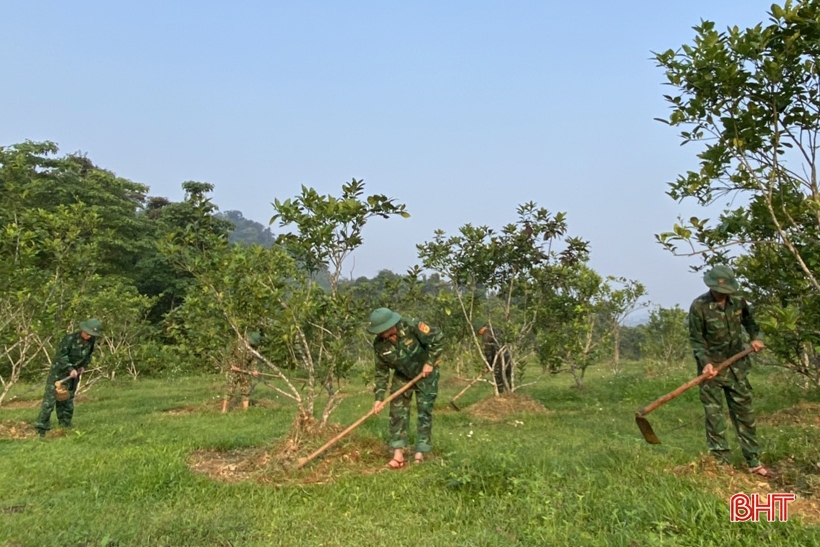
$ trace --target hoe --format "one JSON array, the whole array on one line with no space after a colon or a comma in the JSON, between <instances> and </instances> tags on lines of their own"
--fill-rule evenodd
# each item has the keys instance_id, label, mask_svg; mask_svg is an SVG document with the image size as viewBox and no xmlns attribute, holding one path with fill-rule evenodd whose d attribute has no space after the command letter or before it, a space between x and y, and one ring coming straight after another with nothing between
<instances>
[{"instance_id":1,"label":"hoe","mask_svg":"<svg viewBox=\"0 0 820 547\"><path fill-rule=\"evenodd\" d=\"M707 375L704 373L669 393L661 397L638 411L635 419L638 426L646 441L651 444L660 444L660 441L645 416L660 406L682 394L682 393L707 379ZM733 356L719 364L715 369L718 373L745 357L754 351L751 347Z\"/></svg>"},{"instance_id":2,"label":"hoe","mask_svg":"<svg viewBox=\"0 0 820 547\"><path fill-rule=\"evenodd\" d=\"M462 396L474 385L483 379L484 376L492 370L485 370L485 371L468 383L468 385L451 400L449 404L454 410L458 411L462 410L456 405L456 401Z\"/></svg>"},{"instance_id":3,"label":"hoe","mask_svg":"<svg viewBox=\"0 0 820 547\"><path fill-rule=\"evenodd\" d=\"M307 457L301 458L297 462L298 464L295 469L297 470L302 468L359 426L370 417L377 413L372 408L369 412L325 444ZM401 395L423 378L423 374L421 373L416 377L386 398L383 402L385 406L393 400Z\"/></svg>"}]
</instances>

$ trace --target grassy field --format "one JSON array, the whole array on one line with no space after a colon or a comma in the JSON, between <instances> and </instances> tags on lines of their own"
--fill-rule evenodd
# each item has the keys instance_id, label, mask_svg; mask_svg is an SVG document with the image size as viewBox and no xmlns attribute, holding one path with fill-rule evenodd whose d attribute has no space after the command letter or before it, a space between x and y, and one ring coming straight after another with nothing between
<instances>
[{"instance_id":1,"label":"grassy field","mask_svg":"<svg viewBox=\"0 0 820 547\"><path fill-rule=\"evenodd\" d=\"M273 463L293 420L294 406L261 384L253 394L257 404L247 412L218 413L220 382L215 376L168 380L121 381L96 387L77 405L74 430L39 440L30 435L41 387L21 386L14 392L18 399L0 411L0 546L238 546L305 545L469 546L552 545L640 547L682 545L820 545L820 457L817 396L801 392L778 372L756 369L753 375L764 461L781 470L782 478L770 484L749 477L736 447L734 477L719 471L706 457L700 405L696 388L648 416L663 445L646 445L634 422L634 411L688 379L685 371L649 377L641 364L630 364L617 376L602 368L590 373L585 392L571 389L569 376L552 376L525 390L526 399L492 404L489 385L478 385L460 400L461 413L447 408L447 403L463 384L453 378L443 380L434 427L435 454L430 461L397 471L382 470L386 460L386 412L368 421L345 443L302 471L285 473ZM786 489L799 493L787 523L730 523L727 499L733 492L777 492ZM334 420L347 426L373 405L362 382L353 382Z\"/></svg>"}]
</instances>

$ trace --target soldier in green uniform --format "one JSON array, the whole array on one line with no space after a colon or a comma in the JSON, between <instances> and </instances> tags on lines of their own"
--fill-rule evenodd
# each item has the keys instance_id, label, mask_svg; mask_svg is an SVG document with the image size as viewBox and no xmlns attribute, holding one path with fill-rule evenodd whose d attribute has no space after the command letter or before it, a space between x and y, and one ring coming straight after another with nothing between
<instances>
[{"instance_id":1,"label":"soldier in green uniform","mask_svg":"<svg viewBox=\"0 0 820 547\"><path fill-rule=\"evenodd\" d=\"M256 368L257 357L248 350L242 341L237 341L229 357L226 374L227 378L227 387L222 406L222 412L226 414L230 401L238 389L242 398L242 404L243 410L248 410L249 406L251 387L249 375L245 373L232 371L233 366L247 372L258 378L259 374ZM261 334L257 332L250 332L247 338L251 347L257 348L261 342Z\"/></svg>"},{"instance_id":2,"label":"soldier in green uniform","mask_svg":"<svg viewBox=\"0 0 820 547\"><path fill-rule=\"evenodd\" d=\"M746 300L736 295L739 285L732 270L726 266L715 266L704 275L704 281L710 290L693 301L689 313L689 337L698 367L698 374L709 373L708 379L700 384L700 399L704 406L707 446L720 463L729 464L730 449L726 437L726 424L722 403L725 396L731 419L737 433L742 452L751 473L768 478L772 473L759 462L760 447L757 440L755 418L752 406L752 388L747 377L752 364L747 357L716 375L714 366L744 349L743 328L749 334L752 348L757 352L764 348L763 342L758 339L760 330Z\"/></svg>"},{"instance_id":3,"label":"soldier in green uniform","mask_svg":"<svg viewBox=\"0 0 820 547\"><path fill-rule=\"evenodd\" d=\"M393 369L392 392L396 391L422 372L425 376L412 387L391 402L389 431L390 447L395 451L387 466L393 469L404 467L404 448L408 443L408 429L412 394L416 393L417 413L417 434L414 461L420 464L424 459L424 454L431 451L432 410L437 396L439 374L438 359L442 352L443 335L441 331L415 319L405 318L387 308L379 308L371 313L368 332L376 335L373 344L375 356L375 396L374 411L379 412L383 409L390 371Z\"/></svg>"},{"instance_id":4,"label":"soldier in green uniform","mask_svg":"<svg viewBox=\"0 0 820 547\"><path fill-rule=\"evenodd\" d=\"M509 350L505 347L502 353L504 333L503 330L497 327L490 326L486 321L476 320L473 323L473 329L480 338L481 343L485 360L490 368L493 370L496 386L499 393L503 393L507 386L512 387L512 362Z\"/></svg>"},{"instance_id":5,"label":"soldier in green uniform","mask_svg":"<svg viewBox=\"0 0 820 547\"><path fill-rule=\"evenodd\" d=\"M72 426L74 407L73 402L78 383L78 379L90 362L96 338L102 335L102 324L96 319L90 319L80 323L80 330L64 336L57 351L47 378L44 397L35 427L42 438L51 427L50 423L51 415L56 405L56 413L60 425L67 428ZM70 378L62 383L69 390L69 398L64 401L56 401L56 382L66 377Z\"/></svg>"}]
</instances>

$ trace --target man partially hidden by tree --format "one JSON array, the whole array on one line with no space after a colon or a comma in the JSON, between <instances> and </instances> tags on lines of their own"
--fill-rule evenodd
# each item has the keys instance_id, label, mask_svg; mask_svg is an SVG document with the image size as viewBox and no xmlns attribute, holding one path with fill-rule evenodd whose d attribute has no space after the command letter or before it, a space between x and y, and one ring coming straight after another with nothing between
<instances>
[{"instance_id":1,"label":"man partially hidden by tree","mask_svg":"<svg viewBox=\"0 0 820 547\"><path fill-rule=\"evenodd\" d=\"M238 389L242 398L242 408L247 411L249 407L251 388L250 374L257 378L259 374L256 366L257 358L246 346L242 340L238 340L235 345L228 359L228 365L226 373L227 379L227 386L222 405L222 413L226 413L231 400ZM247 335L247 340L252 348L257 349L261 342L261 334L257 332L252 332Z\"/></svg>"},{"instance_id":2,"label":"man partially hidden by tree","mask_svg":"<svg viewBox=\"0 0 820 547\"><path fill-rule=\"evenodd\" d=\"M747 377L752 363L747 357L717 374L714 366L742 350L744 345L743 328L749 334L752 348L757 352L764 348L764 344L758 337L760 330L746 300L736 295L739 285L732 270L726 266L716 266L705 274L704 281L710 290L693 301L689 314L689 337L698 366L698 374L707 373L709 379L700 384L700 398L704 406L707 443L710 450L721 464L730 464L730 451L726 436L726 425L722 400L726 399L730 416L735 427L744 458L748 464L750 472L765 477L769 477L773 474L759 462L758 458L760 451L756 433L755 415L752 406L752 388Z\"/></svg>"},{"instance_id":3,"label":"man partially hidden by tree","mask_svg":"<svg viewBox=\"0 0 820 547\"><path fill-rule=\"evenodd\" d=\"M473 329L480 338L482 345L484 357L488 365L493 371L498 393L503 393L507 387L512 387L512 362L509 350L504 345L504 333L502 329L489 325L486 321L476 320L473 323Z\"/></svg>"},{"instance_id":4,"label":"man partially hidden by tree","mask_svg":"<svg viewBox=\"0 0 820 547\"><path fill-rule=\"evenodd\" d=\"M439 378L438 359L442 352L443 332L415 319L405 318L387 308L379 308L371 313L368 332L376 335L373 344L375 356L375 396L374 411L378 414L383 408L390 373L393 369L392 394L421 373L425 376L412 387L391 402L389 430L391 448L395 451L388 465L392 470L404 467L404 448L408 443L408 431L412 394L416 394L417 412L417 434L414 461L420 464L424 459L424 454L431 451L432 412L437 395Z\"/></svg>"},{"instance_id":5,"label":"man partially hidden by tree","mask_svg":"<svg viewBox=\"0 0 820 547\"><path fill-rule=\"evenodd\" d=\"M44 397L35 427L42 438L51 427L50 423L51 415L56 406L57 417L60 425L66 428L71 428L74 410L74 398L80 377L85 369L90 363L95 344L96 338L102 335L102 325L97 319L90 319L79 324L80 330L63 337L54 359L47 378Z\"/></svg>"}]
</instances>

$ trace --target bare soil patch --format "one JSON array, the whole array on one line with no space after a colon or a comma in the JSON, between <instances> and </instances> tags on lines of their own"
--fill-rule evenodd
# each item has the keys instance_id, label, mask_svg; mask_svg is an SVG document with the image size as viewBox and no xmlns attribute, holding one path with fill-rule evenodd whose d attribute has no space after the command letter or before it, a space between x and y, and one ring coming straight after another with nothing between
<instances>
[{"instance_id":1,"label":"bare soil patch","mask_svg":"<svg viewBox=\"0 0 820 547\"><path fill-rule=\"evenodd\" d=\"M39 407L41 403L40 399L35 400L14 400L5 402L0 406L0 410L30 409Z\"/></svg>"},{"instance_id":2,"label":"bare soil patch","mask_svg":"<svg viewBox=\"0 0 820 547\"><path fill-rule=\"evenodd\" d=\"M388 452L382 440L358 437L354 433L343 439L300 470L295 470L300 458L306 457L344 429L339 424L328 424L324 426L311 418L297 417L288 436L267 447L257 447L227 451L199 450L190 455L187 462L192 471L205 475L214 480L231 483L251 480L256 482L278 486L318 484L327 484L343 476L351 474L367 475L387 470L385 466Z\"/></svg>"},{"instance_id":3,"label":"bare soil patch","mask_svg":"<svg viewBox=\"0 0 820 547\"><path fill-rule=\"evenodd\" d=\"M501 421L513 415L525 413L536 414L548 414L551 412L543 406L540 402L534 400L528 396L523 394L514 393L506 394L506 393L499 396L491 396L463 410L471 416L491 421Z\"/></svg>"},{"instance_id":4,"label":"bare soil patch","mask_svg":"<svg viewBox=\"0 0 820 547\"><path fill-rule=\"evenodd\" d=\"M806 465L798 465L791 457L766 467L778 474L775 478L767 479L751 474L745 468L739 469L719 465L715 459L709 455L703 455L699 459L682 466L675 467L670 471L679 476L690 476L694 479L702 479L707 488L726 500L727 505L734 494L740 493L765 495L769 493L790 492L795 493L797 499L789 504L789 518L796 517L806 524L816 525L820 524L820 464L815 464L814 469Z\"/></svg>"}]
</instances>

